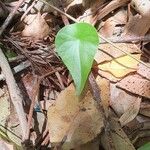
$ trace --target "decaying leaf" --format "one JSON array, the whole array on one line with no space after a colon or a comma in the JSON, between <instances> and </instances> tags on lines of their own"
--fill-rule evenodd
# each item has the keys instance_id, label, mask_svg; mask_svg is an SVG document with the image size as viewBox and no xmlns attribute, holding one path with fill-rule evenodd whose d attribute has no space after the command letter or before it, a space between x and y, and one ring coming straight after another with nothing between
<instances>
[{"instance_id":1,"label":"decaying leaf","mask_svg":"<svg viewBox=\"0 0 150 150\"><path fill-rule=\"evenodd\" d=\"M63 137L67 136L67 138L63 146L63 149L67 149L66 150L74 148L91 141L92 140L97 137L97 136L101 131L102 126L103 128L103 119L101 115L98 110L97 110L93 100L92 96L89 91L83 100L81 102L79 99L76 95L74 86L71 84L70 86L60 93L56 102L55 106L53 106L49 107L48 114L48 120L50 132L50 140L52 144L52 145L56 145L62 141Z\"/></svg>"},{"instance_id":2,"label":"decaying leaf","mask_svg":"<svg viewBox=\"0 0 150 150\"><path fill-rule=\"evenodd\" d=\"M123 79L118 83L117 82L117 86L130 92L144 97L149 98L150 98L150 81L143 78L139 75L131 75L129 76L128 76Z\"/></svg>"},{"instance_id":3,"label":"decaying leaf","mask_svg":"<svg viewBox=\"0 0 150 150\"><path fill-rule=\"evenodd\" d=\"M136 37L140 36L144 36L148 31L150 27L150 15L148 16L142 16L138 14L134 16L132 16L129 18L129 22L127 24L125 28L124 35L127 36Z\"/></svg>"},{"instance_id":4,"label":"decaying leaf","mask_svg":"<svg viewBox=\"0 0 150 150\"><path fill-rule=\"evenodd\" d=\"M131 142L121 127L118 121L117 122L117 118L113 118L111 115L108 125L110 129L105 131L101 137L102 145L103 145L105 149L109 149L122 150L135 150L135 149Z\"/></svg>"},{"instance_id":5,"label":"decaying leaf","mask_svg":"<svg viewBox=\"0 0 150 150\"><path fill-rule=\"evenodd\" d=\"M99 32L100 34L101 35L102 35L108 38L109 37L113 38L116 37L120 36L123 31L124 26L123 28L123 26L119 26L119 24L125 24L127 19L127 11L125 9L121 8L121 9L117 11L114 15L108 18L103 24L103 22L99 25L102 26Z\"/></svg>"},{"instance_id":6,"label":"decaying leaf","mask_svg":"<svg viewBox=\"0 0 150 150\"><path fill-rule=\"evenodd\" d=\"M48 25L45 20L39 12L37 13L39 14L32 14L28 15L25 19L26 24L24 30L22 31L22 35L25 36L30 37L34 39L42 39L48 35L50 31L50 29Z\"/></svg>"},{"instance_id":7,"label":"decaying leaf","mask_svg":"<svg viewBox=\"0 0 150 150\"><path fill-rule=\"evenodd\" d=\"M106 43L107 44L101 44L99 45L99 49L96 54L94 58L95 58L95 59L98 64L102 63L106 61L109 61L114 59L125 55L124 53L120 51L110 44ZM115 43L115 45L121 49L122 49L127 52L130 53L140 53L140 50L136 45L128 43Z\"/></svg>"},{"instance_id":8,"label":"decaying leaf","mask_svg":"<svg viewBox=\"0 0 150 150\"><path fill-rule=\"evenodd\" d=\"M146 78L149 80L150 80L150 68L149 68L144 65L140 63L138 66L138 68L137 73ZM150 63L148 63L146 64L150 66Z\"/></svg>"},{"instance_id":9,"label":"decaying leaf","mask_svg":"<svg viewBox=\"0 0 150 150\"><path fill-rule=\"evenodd\" d=\"M128 93L123 90L116 87L116 84L110 84L110 95L111 99L110 100L110 104L113 109L117 114L118 115L120 116L126 112L130 107L131 105L132 107L133 102L137 100L137 97L134 95L132 95Z\"/></svg>"},{"instance_id":10,"label":"decaying leaf","mask_svg":"<svg viewBox=\"0 0 150 150\"><path fill-rule=\"evenodd\" d=\"M137 115L139 111L141 102L141 98L139 97L135 100L134 100L130 106L126 111L120 118L119 120L121 124L121 126L124 126L125 125L134 119Z\"/></svg>"},{"instance_id":11,"label":"decaying leaf","mask_svg":"<svg viewBox=\"0 0 150 150\"><path fill-rule=\"evenodd\" d=\"M141 114L145 116L150 117L150 102L149 101L147 102L142 102L141 105L140 110L140 114Z\"/></svg>"},{"instance_id":12,"label":"decaying leaf","mask_svg":"<svg viewBox=\"0 0 150 150\"><path fill-rule=\"evenodd\" d=\"M98 68L101 70L108 72L114 76L118 78L121 78L128 74L132 72L135 72L137 69L138 62L129 56L127 54L126 56L120 57L109 62L103 63L98 65ZM133 54L131 55L138 59L140 59L140 56L142 55L138 54Z\"/></svg>"},{"instance_id":13,"label":"decaying leaf","mask_svg":"<svg viewBox=\"0 0 150 150\"><path fill-rule=\"evenodd\" d=\"M94 26L95 24L98 20L100 20L114 10L122 6L128 2L130 0L114 0L112 1L102 9L99 9L97 14L92 18L91 22Z\"/></svg>"},{"instance_id":14,"label":"decaying leaf","mask_svg":"<svg viewBox=\"0 0 150 150\"><path fill-rule=\"evenodd\" d=\"M100 97L101 95L101 100L105 113L106 116L108 116L109 109L110 95L110 84L109 80L108 80L104 78L97 77L96 81L99 87L101 92Z\"/></svg>"}]
</instances>

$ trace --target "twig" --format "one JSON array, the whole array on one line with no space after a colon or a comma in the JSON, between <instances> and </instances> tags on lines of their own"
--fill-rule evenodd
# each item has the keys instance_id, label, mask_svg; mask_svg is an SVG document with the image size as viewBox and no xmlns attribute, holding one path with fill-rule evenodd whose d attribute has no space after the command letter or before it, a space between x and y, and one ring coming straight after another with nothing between
<instances>
[{"instance_id":1,"label":"twig","mask_svg":"<svg viewBox=\"0 0 150 150\"><path fill-rule=\"evenodd\" d=\"M19 88L16 83L10 67L3 53L1 47L0 49L0 64L2 71L3 75L4 74L8 88L10 96L10 97L15 108L18 115L19 121L20 121L20 125L22 130L22 138L24 141L25 137L25 136L27 124L26 116L23 108L23 103L22 105L23 100L20 89Z\"/></svg>"},{"instance_id":2,"label":"twig","mask_svg":"<svg viewBox=\"0 0 150 150\"><path fill-rule=\"evenodd\" d=\"M146 36L141 36L137 37L133 36L128 36L116 38L108 38L108 40L114 43L131 43L142 42L140 41L145 42L150 42L150 35L144 35ZM101 44L109 43L107 41L103 40L101 40L100 43Z\"/></svg>"},{"instance_id":3,"label":"twig","mask_svg":"<svg viewBox=\"0 0 150 150\"><path fill-rule=\"evenodd\" d=\"M65 25L69 25L70 24L68 19L65 15L61 14L62 19ZM60 4L61 2L62 11L66 11L64 9L62 0L59 0Z\"/></svg>"},{"instance_id":4,"label":"twig","mask_svg":"<svg viewBox=\"0 0 150 150\"><path fill-rule=\"evenodd\" d=\"M19 0L17 4L13 10L8 16L3 24L0 29L0 37L4 31L7 27L15 15L19 7L23 4L25 0Z\"/></svg>"},{"instance_id":5,"label":"twig","mask_svg":"<svg viewBox=\"0 0 150 150\"><path fill-rule=\"evenodd\" d=\"M33 114L33 110L35 105L36 99L38 97L39 89L40 84L43 79L44 78L49 75L55 73L55 72L63 70L65 68L59 68L61 69L54 70L43 75L44 76L37 77L37 79L33 93L32 101L31 104L29 112L28 121L26 133L25 138L26 140L29 139L30 132L30 128Z\"/></svg>"},{"instance_id":6,"label":"twig","mask_svg":"<svg viewBox=\"0 0 150 150\"><path fill-rule=\"evenodd\" d=\"M119 47L117 46L112 42L103 36L101 35L99 35L99 38L102 39L107 42L113 46L118 50L129 56L135 60L139 62L145 66L149 68L150 68L150 66L142 61L136 58L129 53L123 50ZM44 0L39 0L41 1L54 9L60 13L61 13L66 16L73 21L79 23L79 21L73 17L66 13L62 11L56 7L50 4Z\"/></svg>"},{"instance_id":7,"label":"twig","mask_svg":"<svg viewBox=\"0 0 150 150\"><path fill-rule=\"evenodd\" d=\"M13 74L15 74L29 67L30 65L31 67L31 63L27 60L23 62L16 66L11 70L13 70ZM2 74L0 74L0 81L3 80L5 80L5 76Z\"/></svg>"},{"instance_id":8,"label":"twig","mask_svg":"<svg viewBox=\"0 0 150 150\"><path fill-rule=\"evenodd\" d=\"M127 52L122 49L121 49L112 42L106 38L102 36L99 35L99 37L109 43L113 46L118 50L129 56L138 62L139 62L145 66L149 68L150 68L150 65L147 64L140 60L135 57L133 57L131 53Z\"/></svg>"},{"instance_id":9,"label":"twig","mask_svg":"<svg viewBox=\"0 0 150 150\"><path fill-rule=\"evenodd\" d=\"M38 1L39 0L34 0L32 3L27 9L22 16L20 20L22 20L20 21L24 20L25 17L35 5Z\"/></svg>"},{"instance_id":10,"label":"twig","mask_svg":"<svg viewBox=\"0 0 150 150\"><path fill-rule=\"evenodd\" d=\"M39 92L40 81L38 77L37 75L36 79L35 83L36 82L33 87L33 89L32 93L33 91L32 100L30 107L28 119L27 127L25 139L28 140L30 135L30 130L32 119L34 106L35 106L36 99L38 96L38 92L39 94L38 90Z\"/></svg>"},{"instance_id":11,"label":"twig","mask_svg":"<svg viewBox=\"0 0 150 150\"><path fill-rule=\"evenodd\" d=\"M70 19L75 22L78 22L75 18L64 12L58 8L52 5L44 0L38 0L44 3L52 8L60 13L64 15Z\"/></svg>"}]
</instances>

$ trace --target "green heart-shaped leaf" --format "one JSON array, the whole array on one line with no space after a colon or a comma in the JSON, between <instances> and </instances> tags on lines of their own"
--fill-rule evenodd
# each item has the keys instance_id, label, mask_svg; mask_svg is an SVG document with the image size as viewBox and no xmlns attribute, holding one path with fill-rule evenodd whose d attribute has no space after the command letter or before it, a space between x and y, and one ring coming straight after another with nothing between
<instances>
[{"instance_id":1,"label":"green heart-shaped leaf","mask_svg":"<svg viewBox=\"0 0 150 150\"><path fill-rule=\"evenodd\" d=\"M150 142L147 143L139 148L137 149L140 150L150 150Z\"/></svg>"},{"instance_id":2,"label":"green heart-shaped leaf","mask_svg":"<svg viewBox=\"0 0 150 150\"><path fill-rule=\"evenodd\" d=\"M99 41L98 35L96 29L91 25L87 23L77 23L69 25L68 25L63 28L57 33L55 41L56 49L57 52L59 56L60 56L64 63L66 65L72 76L76 87L77 94L80 95L84 87L90 71L93 63L94 57L95 54L98 47Z\"/></svg>"}]
</instances>

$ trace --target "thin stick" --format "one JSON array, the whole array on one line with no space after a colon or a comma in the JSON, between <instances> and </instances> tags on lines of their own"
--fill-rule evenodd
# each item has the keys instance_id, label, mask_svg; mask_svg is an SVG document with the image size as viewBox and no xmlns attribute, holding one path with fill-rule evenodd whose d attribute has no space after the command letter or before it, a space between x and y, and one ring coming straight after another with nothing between
<instances>
[{"instance_id":1,"label":"thin stick","mask_svg":"<svg viewBox=\"0 0 150 150\"><path fill-rule=\"evenodd\" d=\"M36 100L38 97L39 92L40 84L44 77L45 78L47 76L52 74L58 71L60 71L64 69L65 68L59 68L61 69L54 70L45 74L42 76L37 77L35 85L33 92L32 102L31 103L29 113L27 127L25 138L26 140L29 139L30 133L30 128L32 120L33 112Z\"/></svg>"},{"instance_id":2,"label":"thin stick","mask_svg":"<svg viewBox=\"0 0 150 150\"><path fill-rule=\"evenodd\" d=\"M68 14L64 12L58 8L52 5L44 0L38 0L44 3L52 8L60 13L64 15L70 19L75 22L80 22L78 20Z\"/></svg>"},{"instance_id":3,"label":"thin stick","mask_svg":"<svg viewBox=\"0 0 150 150\"><path fill-rule=\"evenodd\" d=\"M107 42L113 46L118 50L129 56L135 60L139 62L145 66L149 68L150 68L150 66L142 61L136 58L129 53L121 49L112 42L103 36L98 34L99 35L99 39L100 38ZM73 21L79 23L79 21L73 17L66 13L62 11L56 7L50 4L44 0L39 0L41 1L47 5L51 7L60 13L61 13L66 16Z\"/></svg>"},{"instance_id":4,"label":"thin stick","mask_svg":"<svg viewBox=\"0 0 150 150\"><path fill-rule=\"evenodd\" d=\"M128 36L116 38L108 38L106 39L114 43L131 43L142 42L140 41L145 42L150 42L150 35L147 35L143 36L137 36L139 37L132 36ZM103 40L102 40L101 39L100 44L105 44L109 42Z\"/></svg>"},{"instance_id":5,"label":"thin stick","mask_svg":"<svg viewBox=\"0 0 150 150\"><path fill-rule=\"evenodd\" d=\"M122 49L121 49L112 42L106 38L102 36L99 35L99 37L109 43L113 46L118 50L129 56L138 62L139 62L145 66L149 68L150 68L150 66L142 61L134 57L128 52L127 52Z\"/></svg>"},{"instance_id":6,"label":"thin stick","mask_svg":"<svg viewBox=\"0 0 150 150\"><path fill-rule=\"evenodd\" d=\"M38 1L39 0L34 0L32 3L27 9L22 16L20 20L22 20L20 21L24 20L25 17L35 5Z\"/></svg>"},{"instance_id":7,"label":"thin stick","mask_svg":"<svg viewBox=\"0 0 150 150\"><path fill-rule=\"evenodd\" d=\"M0 37L4 31L7 27L15 15L19 7L23 4L25 0L19 0L17 4L13 10L8 16L3 24L0 29Z\"/></svg>"},{"instance_id":8,"label":"thin stick","mask_svg":"<svg viewBox=\"0 0 150 150\"><path fill-rule=\"evenodd\" d=\"M40 81L38 77L36 77L36 82L35 80L36 83L34 85L32 93L33 91L32 100L30 107L28 119L27 127L25 139L28 140L30 135L30 129L32 120L33 112L36 100L38 98L40 83Z\"/></svg>"},{"instance_id":9,"label":"thin stick","mask_svg":"<svg viewBox=\"0 0 150 150\"><path fill-rule=\"evenodd\" d=\"M20 89L19 88L16 83L10 67L5 56L2 51L0 47L0 64L2 71L3 75L4 74L8 88L10 96L10 97L15 108L18 115L19 121L20 121L20 125L22 130L22 138L24 141L25 137L27 124L26 116L23 108L23 103L22 105L23 100Z\"/></svg>"}]
</instances>

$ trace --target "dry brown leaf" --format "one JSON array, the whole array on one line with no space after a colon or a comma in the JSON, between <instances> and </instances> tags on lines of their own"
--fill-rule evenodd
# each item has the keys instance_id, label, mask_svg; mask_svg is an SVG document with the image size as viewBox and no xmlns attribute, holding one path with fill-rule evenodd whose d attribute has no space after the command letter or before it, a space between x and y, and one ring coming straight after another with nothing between
<instances>
[{"instance_id":1,"label":"dry brown leaf","mask_svg":"<svg viewBox=\"0 0 150 150\"><path fill-rule=\"evenodd\" d=\"M100 97L101 95L101 100L105 113L106 116L108 116L109 108L110 94L110 84L109 80L108 80L104 78L97 77L96 81L99 87L101 92Z\"/></svg>"},{"instance_id":2,"label":"dry brown leaf","mask_svg":"<svg viewBox=\"0 0 150 150\"><path fill-rule=\"evenodd\" d=\"M102 22L100 25L101 26L102 26L99 32L101 36L102 34L103 36L109 38L107 37L113 38L111 37L116 37L120 36L123 31L123 26L118 26L116 25L125 24L127 19L127 14L126 10L122 9L121 9L119 10L118 10L116 14L113 16L108 18L104 23ZM102 24L103 23L103 26Z\"/></svg>"},{"instance_id":3,"label":"dry brown leaf","mask_svg":"<svg viewBox=\"0 0 150 150\"><path fill-rule=\"evenodd\" d=\"M137 66L139 62L130 57L131 56L125 55L127 56L123 56L115 59L109 62L103 63L98 65L98 67L100 70L108 72L117 78L121 78L128 74L132 72L135 72L137 70ZM141 54L133 54L131 55L138 59L140 59Z\"/></svg>"},{"instance_id":4,"label":"dry brown leaf","mask_svg":"<svg viewBox=\"0 0 150 150\"><path fill-rule=\"evenodd\" d=\"M119 120L121 124L121 126L124 126L125 125L134 119L137 115L139 111L141 102L141 98L139 97L135 100L134 100L130 106L120 118Z\"/></svg>"},{"instance_id":5,"label":"dry brown leaf","mask_svg":"<svg viewBox=\"0 0 150 150\"><path fill-rule=\"evenodd\" d=\"M150 102L142 102L141 105L140 110L140 114L144 115L145 116L150 117Z\"/></svg>"},{"instance_id":6,"label":"dry brown leaf","mask_svg":"<svg viewBox=\"0 0 150 150\"><path fill-rule=\"evenodd\" d=\"M149 68L144 65L140 63L138 66L138 68L137 73L146 78L149 80L150 80L150 68ZM146 64L150 66L150 63L148 63Z\"/></svg>"},{"instance_id":7,"label":"dry brown leaf","mask_svg":"<svg viewBox=\"0 0 150 150\"><path fill-rule=\"evenodd\" d=\"M103 62L112 60L112 59L120 57L126 55L123 52L119 51L113 46L111 44L105 43L107 44L100 44L99 49L96 54L95 57L95 59L98 64ZM125 51L129 53L140 53L140 49L138 48L137 47L135 44L119 43L115 43L116 46L119 47Z\"/></svg>"},{"instance_id":8,"label":"dry brown leaf","mask_svg":"<svg viewBox=\"0 0 150 150\"><path fill-rule=\"evenodd\" d=\"M116 84L110 84L110 95L111 99L110 100L110 104L114 111L120 116L126 112L132 104L135 100L136 102L137 97L133 95L128 94L128 93L123 90L116 87Z\"/></svg>"},{"instance_id":9,"label":"dry brown leaf","mask_svg":"<svg viewBox=\"0 0 150 150\"><path fill-rule=\"evenodd\" d=\"M137 37L138 36L144 36L148 31L150 27L150 15L148 16L142 16L138 14L134 16L132 16L129 18L129 22L127 24L125 28L124 35L125 36Z\"/></svg>"},{"instance_id":10,"label":"dry brown leaf","mask_svg":"<svg viewBox=\"0 0 150 150\"><path fill-rule=\"evenodd\" d=\"M67 137L65 144L64 142L63 149L71 149L91 141L92 140L101 132L101 128L103 127L103 119L101 115L97 109L94 103L95 103L89 91L83 100L82 98L82 101L79 101L79 99L76 95L75 89L73 85L71 84L70 86L60 93L56 102L55 106L53 106L49 107L48 114L48 121L50 132L50 138L52 145L53 145L57 144L61 142L64 136L68 136Z\"/></svg>"},{"instance_id":11,"label":"dry brown leaf","mask_svg":"<svg viewBox=\"0 0 150 150\"><path fill-rule=\"evenodd\" d=\"M114 0L112 1L102 9L99 9L98 13L96 13L96 14L92 19L90 22L94 25L98 20L100 20L114 10L122 6L128 2L130 1L128 0Z\"/></svg>"},{"instance_id":12,"label":"dry brown leaf","mask_svg":"<svg viewBox=\"0 0 150 150\"><path fill-rule=\"evenodd\" d=\"M117 82L117 86L130 92L144 97L150 98L150 81L143 78L139 75L132 75L128 76L123 79L118 83Z\"/></svg>"},{"instance_id":13,"label":"dry brown leaf","mask_svg":"<svg viewBox=\"0 0 150 150\"><path fill-rule=\"evenodd\" d=\"M150 1L148 0L142 0L144 1L138 0L133 0L131 1L131 5L138 13L139 11L139 14L132 16L130 16L129 21L126 26L125 33L124 31L125 35L130 36L143 36L147 33L150 28Z\"/></svg>"},{"instance_id":14,"label":"dry brown leaf","mask_svg":"<svg viewBox=\"0 0 150 150\"><path fill-rule=\"evenodd\" d=\"M102 134L101 138L101 142L104 148L104 149L109 150L115 150L113 149L118 150L135 150L134 146L133 145L129 139L126 134L121 127L119 121L118 123L118 119L113 117L112 115L109 120L108 127L109 125L109 130L104 130L106 131Z\"/></svg>"},{"instance_id":15,"label":"dry brown leaf","mask_svg":"<svg viewBox=\"0 0 150 150\"><path fill-rule=\"evenodd\" d=\"M36 14L28 15L25 19L26 24L24 30L22 31L22 35L25 36L30 37L34 39L42 39L48 35L50 31L50 29L44 18L42 17L40 13Z\"/></svg>"}]
</instances>

